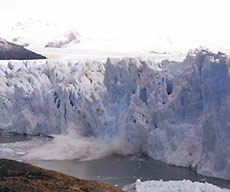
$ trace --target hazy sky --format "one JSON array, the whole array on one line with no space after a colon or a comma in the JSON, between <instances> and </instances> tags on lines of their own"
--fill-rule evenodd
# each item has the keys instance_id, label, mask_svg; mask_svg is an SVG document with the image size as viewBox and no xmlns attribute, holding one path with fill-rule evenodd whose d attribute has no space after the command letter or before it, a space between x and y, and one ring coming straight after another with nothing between
<instances>
[{"instance_id":1,"label":"hazy sky","mask_svg":"<svg viewBox=\"0 0 230 192\"><path fill-rule=\"evenodd\" d=\"M30 17L49 22L72 26L76 27L80 34L105 39L109 39L118 40L125 39L130 42L135 41L149 43L157 41L165 41L176 44L178 47L188 45L204 44L209 43L228 47L230 42L230 26L229 22L230 16L230 5L229 0L0 0L1 9L0 14L0 22L5 25L12 20L19 20L22 18Z\"/></svg>"}]
</instances>

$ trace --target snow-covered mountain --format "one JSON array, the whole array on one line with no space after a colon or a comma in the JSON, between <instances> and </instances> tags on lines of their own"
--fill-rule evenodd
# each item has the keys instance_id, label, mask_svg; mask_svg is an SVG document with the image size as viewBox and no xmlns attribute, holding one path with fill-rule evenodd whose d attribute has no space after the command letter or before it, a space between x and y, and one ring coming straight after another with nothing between
<instances>
[{"instance_id":1,"label":"snow-covered mountain","mask_svg":"<svg viewBox=\"0 0 230 192\"><path fill-rule=\"evenodd\" d=\"M60 48L71 46L79 43L80 41L80 36L76 30L75 29L71 29L61 26L44 22L39 20L32 19L30 18L31 19L27 19L20 21L19 21L12 25L12 27L8 30L6 34L2 34L6 39L22 46L32 48L32 49L39 48L51 47Z\"/></svg>"},{"instance_id":2,"label":"snow-covered mountain","mask_svg":"<svg viewBox=\"0 0 230 192\"><path fill-rule=\"evenodd\" d=\"M82 138L96 138L106 144L100 145L100 147L110 147L110 152L123 153L129 153L144 152L153 158L170 164L192 168L198 172L206 175L230 179L230 145L229 141L230 133L230 121L228 117L230 113L230 77L229 72L230 62L228 57L221 53L215 54L205 50L197 50L189 53L183 62L165 60L159 63L149 60L126 58L122 59L88 60L56 61L52 60L42 61L26 61L22 62L16 61L2 61L0 67L0 108L0 127L3 132L13 132L33 134L72 134L71 130L77 133L76 142ZM77 153L71 153L71 157L67 155L78 146L73 145L61 154L54 156L55 147L59 145L60 137L52 147L52 153L46 153L45 159L58 157L67 158L76 158ZM68 139L65 144L61 143L61 147L69 146L72 140ZM38 158L43 158L40 151ZM49 149L45 145L42 149ZM84 145L90 145L84 141ZM39 150L43 147L39 145Z\"/></svg>"},{"instance_id":3,"label":"snow-covered mountain","mask_svg":"<svg viewBox=\"0 0 230 192\"><path fill-rule=\"evenodd\" d=\"M49 42L44 46L47 47L62 48L63 48L68 46L72 44L75 44L80 43L79 36L79 34L75 31L69 31L65 33L63 39Z\"/></svg>"},{"instance_id":4,"label":"snow-covered mountain","mask_svg":"<svg viewBox=\"0 0 230 192\"><path fill-rule=\"evenodd\" d=\"M29 50L24 48L24 47L17 45L13 43L11 43L1 38L0 39L0 60L7 60L11 59L20 60L40 59L45 59L47 58L43 56Z\"/></svg>"},{"instance_id":5,"label":"snow-covered mountain","mask_svg":"<svg viewBox=\"0 0 230 192\"><path fill-rule=\"evenodd\" d=\"M131 36L128 38L117 38L105 37L101 34L89 34L84 31L80 34L76 28L77 24L69 24L68 26L64 23L53 24L52 22L48 22L30 18L25 18L27 19L22 19L17 22L13 21L6 26L4 26L4 30L0 30L0 36L3 37L9 41L14 43L28 48L36 52L41 52L49 58L58 55L58 57L63 56L62 51L68 54L71 53L85 55L102 55L109 56L114 55L119 56L122 54L126 56L134 55L134 54L139 56L143 54L141 53L149 54L152 49L151 54L161 54L165 51L165 53L180 52L174 45L173 41L163 35L152 34L151 40L147 40L143 37L137 38L132 38ZM184 48L182 52L185 53L189 50Z\"/></svg>"}]
</instances>

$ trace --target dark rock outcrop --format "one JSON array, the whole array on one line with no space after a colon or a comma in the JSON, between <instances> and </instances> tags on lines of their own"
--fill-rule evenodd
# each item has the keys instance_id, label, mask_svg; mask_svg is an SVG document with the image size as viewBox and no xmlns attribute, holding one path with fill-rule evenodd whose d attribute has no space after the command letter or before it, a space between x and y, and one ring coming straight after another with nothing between
<instances>
[{"instance_id":1,"label":"dark rock outcrop","mask_svg":"<svg viewBox=\"0 0 230 192\"><path fill-rule=\"evenodd\" d=\"M71 43L80 43L79 36L80 35L76 32L72 31L68 32L65 35L64 39L55 41L48 42L45 46L46 48L50 47L48 48L62 48L66 47Z\"/></svg>"},{"instance_id":2,"label":"dark rock outcrop","mask_svg":"<svg viewBox=\"0 0 230 192\"><path fill-rule=\"evenodd\" d=\"M104 184L99 182L93 181L89 181L83 180L52 171L40 168L27 164L15 161L2 159L0 161L0 192L123 192L119 190L108 184Z\"/></svg>"},{"instance_id":3,"label":"dark rock outcrop","mask_svg":"<svg viewBox=\"0 0 230 192\"><path fill-rule=\"evenodd\" d=\"M8 60L12 59L13 60L24 60L41 59L45 59L47 58L41 55L24 48L25 47L12 43L11 43L5 40L0 38L0 60Z\"/></svg>"}]
</instances>

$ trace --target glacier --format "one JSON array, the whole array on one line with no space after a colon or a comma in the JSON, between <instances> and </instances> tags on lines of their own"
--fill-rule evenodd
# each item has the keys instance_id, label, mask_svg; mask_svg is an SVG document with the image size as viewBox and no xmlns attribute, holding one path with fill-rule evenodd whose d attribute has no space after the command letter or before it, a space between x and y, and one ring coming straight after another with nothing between
<instances>
[{"instance_id":1,"label":"glacier","mask_svg":"<svg viewBox=\"0 0 230 192\"><path fill-rule=\"evenodd\" d=\"M230 62L228 56L220 52L215 54L206 50L195 50L188 53L183 61L164 60L160 63L150 59L134 58L115 58L88 60L51 60L29 61L0 61L0 133L24 133L32 135L67 135L73 133L69 130L77 132L76 140L83 138L97 138L93 142L107 147L111 145L114 153L145 153L154 159L178 166L189 167L201 174L230 180L230 121L228 117L230 113L230 79L229 70ZM74 149L73 144L69 150ZM84 143L89 144L90 140ZM66 147L63 152L67 151Z\"/></svg>"}]
</instances>

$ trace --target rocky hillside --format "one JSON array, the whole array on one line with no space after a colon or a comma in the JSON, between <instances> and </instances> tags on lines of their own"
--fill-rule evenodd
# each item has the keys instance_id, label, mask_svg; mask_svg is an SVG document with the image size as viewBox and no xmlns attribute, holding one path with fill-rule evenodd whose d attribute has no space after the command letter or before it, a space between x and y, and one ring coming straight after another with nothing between
<instances>
[{"instance_id":1,"label":"rocky hillside","mask_svg":"<svg viewBox=\"0 0 230 192\"><path fill-rule=\"evenodd\" d=\"M31 165L10 160L0 159L0 192L123 192L120 190L116 189L110 185L94 181L88 181L79 179L59 173L39 168Z\"/></svg>"},{"instance_id":2,"label":"rocky hillside","mask_svg":"<svg viewBox=\"0 0 230 192\"><path fill-rule=\"evenodd\" d=\"M0 60L8 60L12 59L13 60L23 60L40 59L45 59L47 58L43 56L29 50L19 45L17 45L13 43L11 43L5 40L0 38Z\"/></svg>"}]
</instances>

